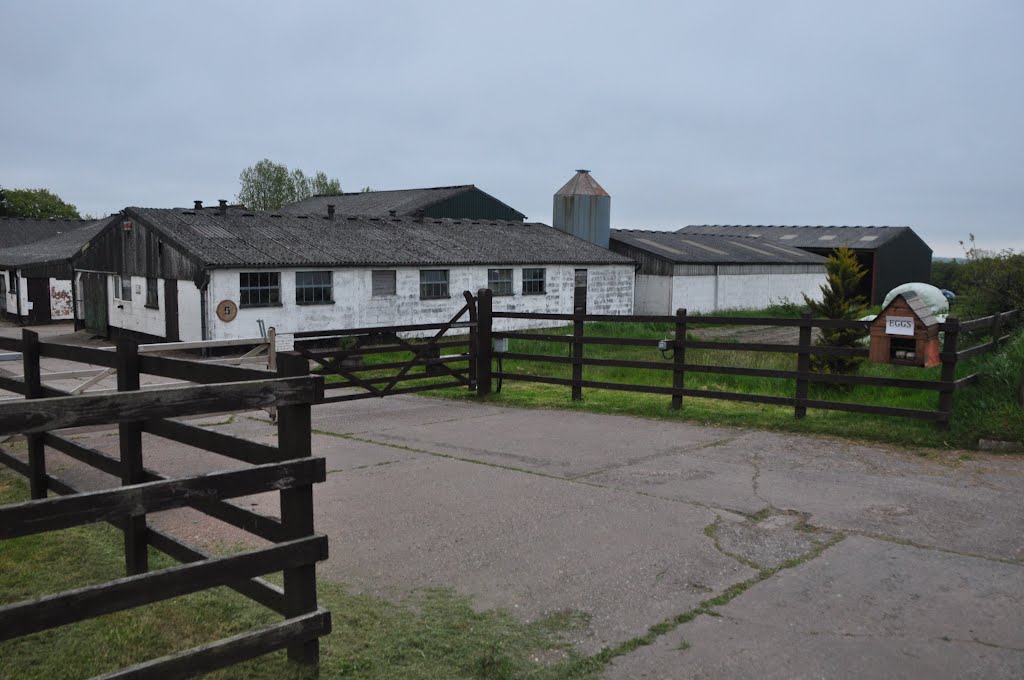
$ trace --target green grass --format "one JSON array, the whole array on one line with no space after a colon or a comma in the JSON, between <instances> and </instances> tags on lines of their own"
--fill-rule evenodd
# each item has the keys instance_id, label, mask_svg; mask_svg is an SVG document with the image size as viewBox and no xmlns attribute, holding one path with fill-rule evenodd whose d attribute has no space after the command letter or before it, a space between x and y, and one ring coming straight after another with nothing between
<instances>
[{"instance_id":1,"label":"green grass","mask_svg":"<svg viewBox=\"0 0 1024 680\"><path fill-rule=\"evenodd\" d=\"M682 411L670 410L670 396L584 388L582 401L572 402L569 387L507 380L499 393L488 398L492 401L523 407L567 409L689 421L708 424L827 434L918 447L975 447L980 437L1024 443L1024 414L1014 400L1024 366L1024 334L1018 333L999 353L978 356L958 364L958 377L980 372L982 381L957 393L954 404L954 416L949 431L941 431L928 421L813 409L802 419L795 419L791 407L686 397ZM811 399L921 410L937 410L938 396L935 391L871 386L857 386L844 389L811 383L808 394ZM795 380L723 375L687 371L687 388L792 398L795 392ZM689 350L686 363L785 370L796 370L796 356L791 354L722 350ZM662 370L585 366L584 380L641 385L671 386L671 372ZM671 326L654 324L593 323L586 326L586 336L660 339L673 337ZM656 348L607 345L587 345L585 357L670 362ZM864 363L858 375L938 381L941 369ZM504 360L505 372L564 378L571 378L570 365L520 360ZM559 342L512 340L509 351L567 357L568 345ZM467 389L451 389L432 394L453 398L473 398ZM569 327L536 331L542 334L569 334ZM977 338L966 338L961 347L981 341Z\"/></svg>"},{"instance_id":2,"label":"green grass","mask_svg":"<svg viewBox=\"0 0 1024 680\"><path fill-rule=\"evenodd\" d=\"M590 671L579 670L579 659L562 634L587 623L581 616L561 611L533 623L521 623L505 610L475 611L470 600L449 590L427 590L398 603L354 593L321 577L319 584L320 603L332 612L334 631L322 640L322 678L494 679L531 678L543 679L594 677ZM0 677L26 679L79 678L98 674L272 623L281 618L226 588L220 588L78 623L0 643ZM0 605L123 577L122 539L120 532L106 525L92 525L0 542ZM289 664L282 651L210 675L214 678L292 679L306 676L302 668ZM0 505L28 499L26 484L5 471L0 473ZM155 551L150 552L152 569L171 566L173 562Z\"/></svg>"}]
</instances>

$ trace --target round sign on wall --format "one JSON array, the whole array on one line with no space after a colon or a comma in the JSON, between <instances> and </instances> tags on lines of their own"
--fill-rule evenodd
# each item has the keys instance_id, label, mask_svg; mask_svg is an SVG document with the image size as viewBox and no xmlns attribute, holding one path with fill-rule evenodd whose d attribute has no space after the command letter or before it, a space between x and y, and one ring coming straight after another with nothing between
<instances>
[{"instance_id":1,"label":"round sign on wall","mask_svg":"<svg viewBox=\"0 0 1024 680\"><path fill-rule=\"evenodd\" d=\"M223 300L217 304L217 315L223 322L231 322L237 317L238 309L236 303L230 300Z\"/></svg>"}]
</instances>

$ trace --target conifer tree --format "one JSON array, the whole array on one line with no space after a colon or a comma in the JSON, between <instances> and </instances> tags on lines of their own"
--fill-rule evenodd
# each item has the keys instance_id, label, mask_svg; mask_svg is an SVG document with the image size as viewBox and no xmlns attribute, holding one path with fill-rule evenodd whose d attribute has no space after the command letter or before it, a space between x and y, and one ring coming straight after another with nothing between
<instances>
[{"instance_id":1,"label":"conifer tree","mask_svg":"<svg viewBox=\"0 0 1024 680\"><path fill-rule=\"evenodd\" d=\"M867 271L857 260L855 252L847 246L834 249L826 264L827 283L820 286L822 298L819 302L804 295L805 303L814 317L832 319L858 319L865 314L867 307L866 297L855 294L859 284ZM819 372L844 374L855 373L863 361L863 357L814 355L811 361L812 369ZM821 346L844 347L856 347L866 333L863 329L822 329L817 344Z\"/></svg>"}]
</instances>

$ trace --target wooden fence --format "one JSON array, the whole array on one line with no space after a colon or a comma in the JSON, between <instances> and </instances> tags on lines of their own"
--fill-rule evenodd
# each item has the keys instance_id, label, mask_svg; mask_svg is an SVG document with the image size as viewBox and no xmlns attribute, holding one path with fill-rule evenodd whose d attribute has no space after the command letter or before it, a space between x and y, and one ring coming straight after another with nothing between
<instances>
[{"instance_id":1,"label":"wooden fence","mask_svg":"<svg viewBox=\"0 0 1024 680\"><path fill-rule=\"evenodd\" d=\"M994 350L1008 338L1002 332L1010 321L1020 319L1019 310L966 322L951 318L939 326L943 333L940 380L929 380L818 373L811 370L811 356L868 357L868 349L821 346L813 343L814 329L853 329L867 331L868 322L811 318L808 314L799 319L690 316L681 308L675 316L555 314L492 311L491 291L481 290L478 294L477 394L490 394L493 380L530 382L568 386L575 401L582 398L583 389L608 389L670 396L672 409L682 408L684 396L792 407L796 418L804 418L809 408L921 419L935 422L941 428L947 428L952 417L954 392L978 380L977 374L956 379L958 361ZM856 385L934 391L938 396L935 410L901 408L809 398L809 384ZM491 372L492 352L489 337L530 342L553 342L567 344L567 355L557 356L525 352L502 352L500 361L523 361L571 365L571 378L525 374L501 368L496 372ZM787 327L799 329L797 344L706 341L687 338L688 325L698 321L701 325ZM785 379L796 383L792 396L765 395L687 388L686 375L698 373ZM687 359L687 350L695 349L796 354L796 371L696 364ZM587 322L667 324L674 328L673 338L665 342L656 339L588 336L583 333ZM584 371L586 366L632 368L671 372L671 386L618 383L585 379ZM658 348L660 343L673 354L671 361L645 361L586 357L586 346L609 345ZM493 319L510 319L572 323L572 335L518 331L493 332ZM959 346L961 333L986 331L992 339L965 349Z\"/></svg>"},{"instance_id":2,"label":"wooden fence","mask_svg":"<svg viewBox=\"0 0 1024 680\"><path fill-rule=\"evenodd\" d=\"M330 613L317 607L315 563L327 558L327 537L314 534L312 485L325 480L325 461L311 456L310 404L323 400L323 379L307 376L306 361L282 356L278 373L141 354L134 343L122 340L115 351L39 342L37 334L25 330L21 341L0 339L0 348L23 353L24 379L0 378L0 388L26 396L26 400L0 402L0 435L25 434L28 447L27 462L0 448L0 462L29 478L32 501L0 507L0 540L102 521L110 522L124 534L125 578L0 607L0 641L218 586L227 586L285 617L273 625L116 671L109 678L189 677L283 648L294 662L318 665L319 637L331 631ZM272 546L221 557L213 556L147 524L147 513L187 506L271 542ZM171 479L143 466L143 432L250 464L244 469ZM169 418L268 407L278 408L278 446L265 445L214 432ZM42 357L58 358L117 370L118 393L74 396L43 383L39 362ZM120 488L84 492L46 470L47 447L121 480ZM120 458L86 446L58 432L67 427L117 423ZM230 498L280 490L281 518L263 515L228 502ZM196 383L150 391L140 391L140 373ZM147 562L149 545L183 564L151 572ZM283 570L283 588L259 577Z\"/></svg>"}]
</instances>

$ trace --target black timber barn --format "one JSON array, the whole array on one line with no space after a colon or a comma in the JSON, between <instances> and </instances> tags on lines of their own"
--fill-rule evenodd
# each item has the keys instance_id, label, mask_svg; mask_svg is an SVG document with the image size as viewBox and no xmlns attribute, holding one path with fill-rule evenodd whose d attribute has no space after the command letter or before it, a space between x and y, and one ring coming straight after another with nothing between
<instances>
[{"instance_id":1,"label":"black timber barn","mask_svg":"<svg viewBox=\"0 0 1024 680\"><path fill-rule=\"evenodd\" d=\"M691 225L678 230L678 233L749 237L825 256L830 255L835 248L846 246L854 250L859 262L868 271L857 293L865 296L872 305L880 304L890 290L905 283L930 281L932 250L909 226L785 226L747 225Z\"/></svg>"},{"instance_id":2,"label":"black timber barn","mask_svg":"<svg viewBox=\"0 0 1024 680\"><path fill-rule=\"evenodd\" d=\"M361 215L387 217L421 217L439 219L451 218L462 219L524 221L525 215L471 184L445 187L357 192L314 196L281 208L279 212L290 215L326 216L331 208L339 215Z\"/></svg>"}]
</instances>

